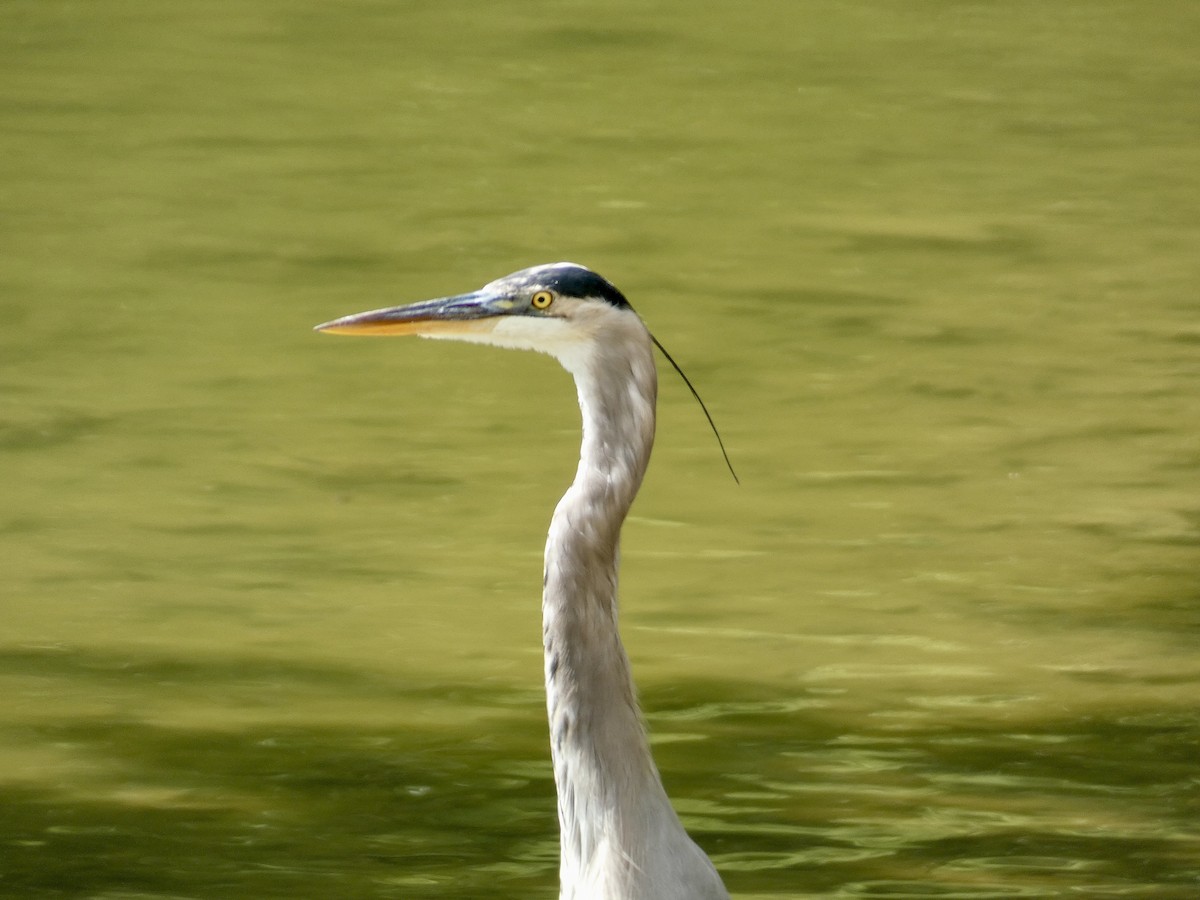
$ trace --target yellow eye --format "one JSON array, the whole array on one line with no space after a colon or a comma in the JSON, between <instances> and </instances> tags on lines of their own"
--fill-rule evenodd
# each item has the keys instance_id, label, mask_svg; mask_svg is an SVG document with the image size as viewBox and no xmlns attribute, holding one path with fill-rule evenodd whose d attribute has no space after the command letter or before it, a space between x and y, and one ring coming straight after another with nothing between
<instances>
[{"instance_id":1,"label":"yellow eye","mask_svg":"<svg viewBox=\"0 0 1200 900\"><path fill-rule=\"evenodd\" d=\"M531 298L531 305L536 309L543 310L549 307L553 300L553 295L550 291L542 290L533 294Z\"/></svg>"}]
</instances>

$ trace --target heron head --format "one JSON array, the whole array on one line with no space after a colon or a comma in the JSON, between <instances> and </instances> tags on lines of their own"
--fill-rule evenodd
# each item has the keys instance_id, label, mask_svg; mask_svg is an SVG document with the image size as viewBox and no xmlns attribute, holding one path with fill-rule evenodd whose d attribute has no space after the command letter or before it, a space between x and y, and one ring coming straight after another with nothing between
<instances>
[{"instance_id":1,"label":"heron head","mask_svg":"<svg viewBox=\"0 0 1200 900\"><path fill-rule=\"evenodd\" d=\"M657 347L688 386L712 428L735 482L737 477L711 415L690 380L660 342L652 336L621 292L599 274L575 263L561 262L535 266L507 275L469 293L347 315L315 327L319 332L359 335L410 335L487 344L508 348L533 350L550 354L578 378L598 358L597 349L607 345L609 372L619 369L627 373L641 369L643 384L655 385L652 347ZM629 354L643 354L644 365L631 365Z\"/></svg>"},{"instance_id":2,"label":"heron head","mask_svg":"<svg viewBox=\"0 0 1200 900\"><path fill-rule=\"evenodd\" d=\"M338 334L369 335L409 335L474 342L550 353L566 365L582 346L594 342L606 325L634 326L644 332L644 327L621 292L599 274L575 263L563 262L532 267L507 275L469 293L350 315L316 326L317 331Z\"/></svg>"}]
</instances>

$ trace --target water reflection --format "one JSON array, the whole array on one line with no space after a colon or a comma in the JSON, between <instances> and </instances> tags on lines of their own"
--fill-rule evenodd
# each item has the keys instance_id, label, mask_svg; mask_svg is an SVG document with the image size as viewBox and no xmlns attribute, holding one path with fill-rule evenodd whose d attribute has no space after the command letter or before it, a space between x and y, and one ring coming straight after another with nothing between
<instances>
[{"instance_id":1,"label":"water reflection","mask_svg":"<svg viewBox=\"0 0 1200 900\"><path fill-rule=\"evenodd\" d=\"M6 651L0 669L27 704L24 726L6 737L6 770L17 777L3 791L9 834L7 884L29 895L45 890L138 890L155 895L310 895L314 892L398 896L509 896L552 886L557 862L553 799L537 691L509 692L476 684L407 684L359 668L246 658L179 659L46 648ZM758 682L673 683L653 695L649 716L661 765L688 827L709 850L742 896L773 896L782 884L811 884L813 896L1045 896L1070 872L1079 884L1138 885L1149 872L1187 871L1194 849L1194 759L1186 739L1197 727L1195 714L1129 710L1081 719L1021 713L1022 698L955 698L952 706L974 711L980 726L944 719L946 697L913 698L899 719L880 709L876 726L867 731L849 693L818 687L798 695L780 695ZM38 694L104 696L104 706L65 719L57 709L39 720L32 703ZM143 702L160 708L166 699L170 712L147 719Z\"/></svg>"}]
</instances>

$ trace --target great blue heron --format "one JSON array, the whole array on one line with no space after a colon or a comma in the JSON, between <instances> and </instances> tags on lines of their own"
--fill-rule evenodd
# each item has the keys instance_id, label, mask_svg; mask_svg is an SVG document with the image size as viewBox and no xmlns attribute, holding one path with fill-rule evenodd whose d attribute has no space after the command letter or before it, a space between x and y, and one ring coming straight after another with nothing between
<instances>
[{"instance_id":1,"label":"great blue heron","mask_svg":"<svg viewBox=\"0 0 1200 900\"><path fill-rule=\"evenodd\" d=\"M545 550L543 601L544 672L560 830L560 900L721 900L729 896L710 860L687 835L668 799L651 754L616 619L620 530L647 469L654 436L657 381L652 336L619 290L595 272L570 262L526 268L465 294L347 316L316 327L323 332L372 335L409 334L539 351L552 355L575 377L584 430L577 476L554 510Z\"/></svg>"}]
</instances>

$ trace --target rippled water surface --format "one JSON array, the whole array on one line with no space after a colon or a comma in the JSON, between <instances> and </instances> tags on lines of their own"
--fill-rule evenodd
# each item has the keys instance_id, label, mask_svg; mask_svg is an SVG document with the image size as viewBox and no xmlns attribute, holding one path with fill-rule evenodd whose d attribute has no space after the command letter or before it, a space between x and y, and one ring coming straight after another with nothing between
<instances>
[{"instance_id":1,"label":"rippled water surface","mask_svg":"<svg viewBox=\"0 0 1200 900\"><path fill-rule=\"evenodd\" d=\"M546 520L574 470L578 421L569 379L547 357L420 341L331 339L309 328L339 314L468 289L527 264L569 258L594 266L620 285L707 398L743 480L735 486L686 388L664 370L657 455L624 537L623 626L664 777L683 818L739 898L1193 897L1200 893L1200 317L1200 73L1198 8L1189 2L485 4L214 2L171 4L13 0L0 10L0 895L15 897L555 897L557 842L540 681L540 555Z\"/></svg>"}]
</instances>

